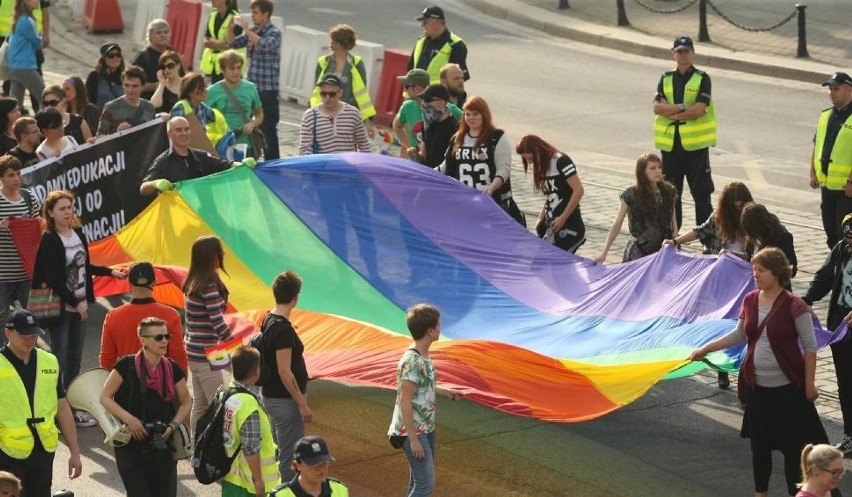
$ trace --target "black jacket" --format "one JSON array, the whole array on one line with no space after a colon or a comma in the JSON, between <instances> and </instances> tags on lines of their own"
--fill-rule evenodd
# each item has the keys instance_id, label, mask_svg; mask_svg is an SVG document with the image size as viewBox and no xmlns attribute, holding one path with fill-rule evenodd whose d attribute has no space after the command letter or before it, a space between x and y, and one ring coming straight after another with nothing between
<instances>
[{"instance_id":1,"label":"black jacket","mask_svg":"<svg viewBox=\"0 0 852 497\"><path fill-rule=\"evenodd\" d=\"M58 234L49 230L44 232L37 252L32 283L32 288L41 288L45 285L59 295L63 303L74 307L80 302L68 286L65 274L65 248ZM86 255L86 294L88 303L94 303L93 275L108 276L112 274L110 268L91 264L89 254L87 240L81 228L74 229L81 241Z\"/></svg>"},{"instance_id":2,"label":"black jacket","mask_svg":"<svg viewBox=\"0 0 852 497\"><path fill-rule=\"evenodd\" d=\"M815 273L814 277L802 299L809 305L824 298L831 291L827 322L828 328L833 331L845 316L841 311L838 301L842 291L843 269L846 262L852 255L852 251L845 240L841 240L834 247L819 270Z\"/></svg>"}]
</instances>

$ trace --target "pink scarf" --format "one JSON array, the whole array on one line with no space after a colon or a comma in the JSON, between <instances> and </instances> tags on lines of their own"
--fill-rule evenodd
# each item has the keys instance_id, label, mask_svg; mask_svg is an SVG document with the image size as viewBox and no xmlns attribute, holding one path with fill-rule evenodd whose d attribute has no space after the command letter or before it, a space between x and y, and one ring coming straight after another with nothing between
<instances>
[{"instance_id":1,"label":"pink scarf","mask_svg":"<svg viewBox=\"0 0 852 497\"><path fill-rule=\"evenodd\" d=\"M145 369L145 381L146 387L156 391L165 402L170 402L175 396L174 379L172 365L170 361L164 357L161 358L157 367L151 369L147 362L141 349L135 356L135 368L137 377L142 378L143 368Z\"/></svg>"}]
</instances>

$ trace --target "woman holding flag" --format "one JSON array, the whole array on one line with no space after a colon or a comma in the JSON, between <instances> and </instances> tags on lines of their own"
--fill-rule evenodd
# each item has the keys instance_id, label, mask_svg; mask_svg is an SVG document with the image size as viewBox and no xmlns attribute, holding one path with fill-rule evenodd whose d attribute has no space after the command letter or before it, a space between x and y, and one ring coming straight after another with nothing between
<instances>
[{"instance_id":1,"label":"woman holding flag","mask_svg":"<svg viewBox=\"0 0 852 497\"><path fill-rule=\"evenodd\" d=\"M201 236L192 245L190 265L186 280L182 288L185 300L185 313L186 327L185 344L189 365L189 371L192 389L191 429L193 433L197 420L206 410L213 399L216 391L225 381L223 370L210 363L204 349L232 339L231 331L224 319L227 305L228 291L218 274L219 269L225 271L224 262L224 253L220 239L214 236Z\"/></svg>"}]
</instances>

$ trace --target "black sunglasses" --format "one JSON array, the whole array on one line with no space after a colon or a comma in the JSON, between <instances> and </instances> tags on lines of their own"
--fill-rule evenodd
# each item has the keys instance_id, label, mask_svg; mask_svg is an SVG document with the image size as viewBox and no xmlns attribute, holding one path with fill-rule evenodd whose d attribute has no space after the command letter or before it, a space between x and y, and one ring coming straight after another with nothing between
<instances>
[{"instance_id":1,"label":"black sunglasses","mask_svg":"<svg viewBox=\"0 0 852 497\"><path fill-rule=\"evenodd\" d=\"M143 337L147 338L151 338L158 342L160 342L164 340L170 340L171 338L169 334L158 334L156 335L143 335Z\"/></svg>"},{"instance_id":2,"label":"black sunglasses","mask_svg":"<svg viewBox=\"0 0 852 497\"><path fill-rule=\"evenodd\" d=\"M167 63L160 66L161 69L174 69L177 65L176 63L172 62L168 63Z\"/></svg>"},{"instance_id":3,"label":"black sunglasses","mask_svg":"<svg viewBox=\"0 0 852 497\"><path fill-rule=\"evenodd\" d=\"M114 52L106 54L105 58L109 59L116 58L120 58L122 57L121 53Z\"/></svg>"},{"instance_id":4,"label":"black sunglasses","mask_svg":"<svg viewBox=\"0 0 852 497\"><path fill-rule=\"evenodd\" d=\"M330 98L336 96L338 93L338 91L331 92L327 92L321 91L320 92L321 97L325 97Z\"/></svg>"},{"instance_id":5,"label":"black sunglasses","mask_svg":"<svg viewBox=\"0 0 852 497\"><path fill-rule=\"evenodd\" d=\"M62 100L54 100L50 99L52 100L44 100L43 103L47 106L53 107L57 106L60 102Z\"/></svg>"}]
</instances>

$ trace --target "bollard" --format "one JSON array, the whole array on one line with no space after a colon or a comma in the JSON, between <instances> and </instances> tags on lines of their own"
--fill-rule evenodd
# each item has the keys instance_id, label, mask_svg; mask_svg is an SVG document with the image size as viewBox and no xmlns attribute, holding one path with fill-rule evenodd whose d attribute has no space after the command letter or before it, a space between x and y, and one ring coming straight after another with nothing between
<instances>
[{"instance_id":1,"label":"bollard","mask_svg":"<svg viewBox=\"0 0 852 497\"><path fill-rule=\"evenodd\" d=\"M617 0L617 26L630 26L630 23L627 17L624 2L624 0Z\"/></svg>"},{"instance_id":2,"label":"bollard","mask_svg":"<svg viewBox=\"0 0 852 497\"><path fill-rule=\"evenodd\" d=\"M807 6L804 2L796 3L798 26L798 37L797 58L808 58L809 56L807 49L806 32L806 15L805 11Z\"/></svg>"},{"instance_id":3,"label":"bollard","mask_svg":"<svg viewBox=\"0 0 852 497\"><path fill-rule=\"evenodd\" d=\"M557 8L560 9L566 9L570 8L570 6L568 2L568 0L558 0L558 3Z\"/></svg>"},{"instance_id":4,"label":"bollard","mask_svg":"<svg viewBox=\"0 0 852 497\"><path fill-rule=\"evenodd\" d=\"M698 38L700 42L709 42L711 41L709 36L707 24L707 0L699 0L699 33Z\"/></svg>"}]
</instances>

